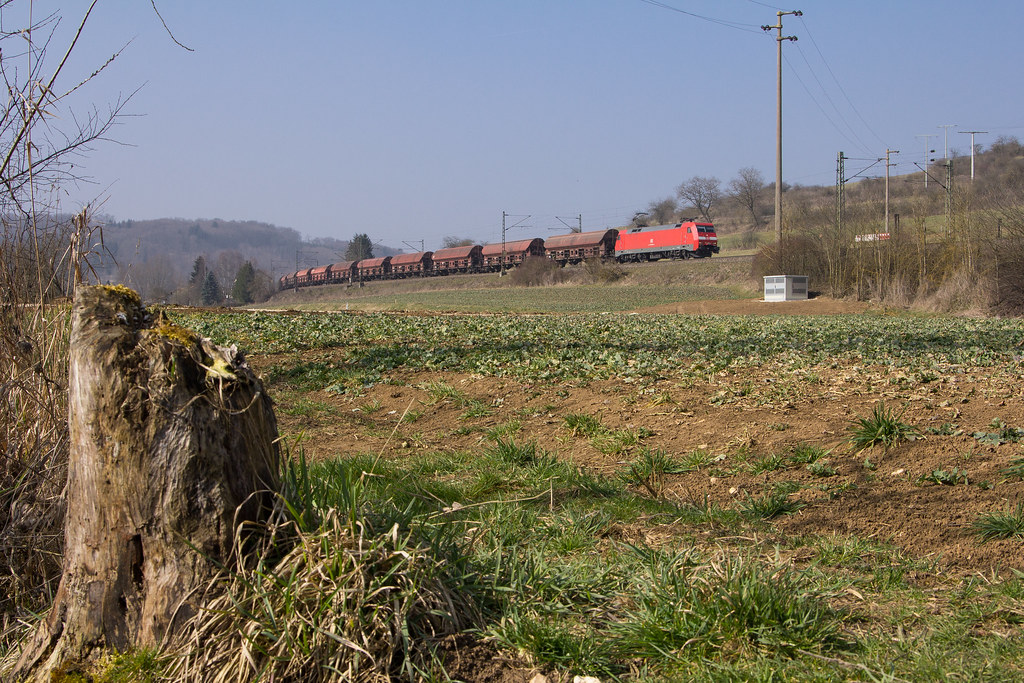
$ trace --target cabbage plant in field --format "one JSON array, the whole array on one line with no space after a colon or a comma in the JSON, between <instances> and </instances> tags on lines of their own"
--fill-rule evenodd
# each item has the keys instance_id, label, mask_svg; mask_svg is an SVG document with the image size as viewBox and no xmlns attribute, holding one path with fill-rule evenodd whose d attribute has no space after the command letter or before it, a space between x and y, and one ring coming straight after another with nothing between
<instances>
[{"instance_id":1,"label":"cabbage plant in field","mask_svg":"<svg viewBox=\"0 0 1024 683\"><path fill-rule=\"evenodd\" d=\"M703 376L726 369L771 363L781 374L836 362L857 363L918 373L924 379L965 366L1011 368L1017 365L1010 351L1024 339L1024 326L1018 320L982 320L965 322L961 319L866 316L821 316L815 317L628 315L501 315L419 316L392 314L303 313L287 315L249 312L230 314L188 314L181 321L221 343L233 342L251 352L286 353L317 349L339 349L350 371L374 374L394 369L462 372L550 381L669 376Z\"/></svg>"}]
</instances>

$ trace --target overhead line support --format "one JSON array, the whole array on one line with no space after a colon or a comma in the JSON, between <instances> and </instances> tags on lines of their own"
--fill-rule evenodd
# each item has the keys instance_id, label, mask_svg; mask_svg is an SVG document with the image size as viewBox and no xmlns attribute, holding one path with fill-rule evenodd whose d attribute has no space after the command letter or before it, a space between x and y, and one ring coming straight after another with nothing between
<instances>
[{"instance_id":1,"label":"overhead line support","mask_svg":"<svg viewBox=\"0 0 1024 683\"><path fill-rule=\"evenodd\" d=\"M782 17L786 15L802 16L802 11L777 11L777 24L773 26L765 25L761 27L765 32L777 28L777 120L776 143L776 172L775 195L775 224L776 242L781 244L782 232L782 130L782 41L797 41L797 36L782 36Z\"/></svg>"}]
</instances>

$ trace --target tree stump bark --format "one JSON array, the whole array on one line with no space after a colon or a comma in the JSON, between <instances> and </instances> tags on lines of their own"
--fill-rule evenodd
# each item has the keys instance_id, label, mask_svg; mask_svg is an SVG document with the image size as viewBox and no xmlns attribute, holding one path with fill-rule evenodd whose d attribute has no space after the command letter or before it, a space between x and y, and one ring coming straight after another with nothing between
<instances>
[{"instance_id":1,"label":"tree stump bark","mask_svg":"<svg viewBox=\"0 0 1024 683\"><path fill-rule=\"evenodd\" d=\"M51 611L24 649L14 671L16 679L48 680L49 671L71 668L103 650L156 646L196 612L195 599L219 567L234 563L235 533L241 524L265 522L277 492L279 455L276 422L269 397L235 348L218 347L188 330L151 315L134 292L124 287L85 287L77 290L72 315L69 388L70 452L63 574Z\"/></svg>"}]
</instances>

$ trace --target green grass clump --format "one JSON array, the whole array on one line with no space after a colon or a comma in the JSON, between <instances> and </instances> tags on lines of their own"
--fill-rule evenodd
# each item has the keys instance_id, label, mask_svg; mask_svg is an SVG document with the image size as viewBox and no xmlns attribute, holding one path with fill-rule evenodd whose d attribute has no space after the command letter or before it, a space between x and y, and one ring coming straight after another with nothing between
<instances>
[{"instance_id":1,"label":"green grass clump","mask_svg":"<svg viewBox=\"0 0 1024 683\"><path fill-rule=\"evenodd\" d=\"M880 444L887 449L901 442L915 439L920 436L920 432L913 426L903 422L902 418L905 411L898 412L885 406L884 402L880 401L874 405L871 416L866 418L859 418L847 429L851 433L850 441L856 451L862 450Z\"/></svg>"},{"instance_id":2,"label":"green grass clump","mask_svg":"<svg viewBox=\"0 0 1024 683\"><path fill-rule=\"evenodd\" d=\"M638 455L623 474L623 479L628 484L641 487L655 497L660 497L663 492L667 475L682 474L694 470L694 466L670 455L661 449L642 448Z\"/></svg>"},{"instance_id":3,"label":"green grass clump","mask_svg":"<svg viewBox=\"0 0 1024 683\"><path fill-rule=\"evenodd\" d=\"M498 440L504 437L511 438L522 429L522 422L518 419L511 419L484 431L486 436L489 440Z\"/></svg>"},{"instance_id":4,"label":"green grass clump","mask_svg":"<svg viewBox=\"0 0 1024 683\"><path fill-rule=\"evenodd\" d=\"M792 447L792 451L788 458L789 462L797 464L812 464L824 458L828 457L831 453L831 449L827 449L813 444L801 443Z\"/></svg>"},{"instance_id":5,"label":"green grass clump","mask_svg":"<svg viewBox=\"0 0 1024 683\"><path fill-rule=\"evenodd\" d=\"M538 458L538 448L536 443L522 444L516 444L513 439L506 440L499 438L495 440L495 444L484 451L485 456L506 465L518 466L534 464Z\"/></svg>"},{"instance_id":6,"label":"green grass clump","mask_svg":"<svg viewBox=\"0 0 1024 683\"><path fill-rule=\"evenodd\" d=\"M767 520L783 515L791 514L801 509L805 504L799 501L791 499L788 492L784 490L777 490L755 497L749 496L740 504L740 510L746 515L753 518Z\"/></svg>"},{"instance_id":7,"label":"green grass clump","mask_svg":"<svg viewBox=\"0 0 1024 683\"><path fill-rule=\"evenodd\" d=\"M469 399L465 405L466 409L460 416L461 419L466 419L484 417L492 415L493 411L488 405L480 401L473 399Z\"/></svg>"},{"instance_id":8,"label":"green grass clump","mask_svg":"<svg viewBox=\"0 0 1024 683\"><path fill-rule=\"evenodd\" d=\"M593 438L603 433L606 429L598 416L579 413L565 415L562 420L572 436L584 435L589 438Z\"/></svg>"},{"instance_id":9,"label":"green grass clump","mask_svg":"<svg viewBox=\"0 0 1024 683\"><path fill-rule=\"evenodd\" d=\"M463 406L467 404L469 400L465 393L453 387L445 381L429 381L422 388L427 392L428 400L424 403L431 405L442 402L447 401L451 402L458 406Z\"/></svg>"},{"instance_id":10,"label":"green grass clump","mask_svg":"<svg viewBox=\"0 0 1024 683\"><path fill-rule=\"evenodd\" d=\"M1000 512L989 513L981 515L972 525L973 532L983 541L1024 537L1024 503L1019 503L1012 509L1008 507Z\"/></svg>"},{"instance_id":11,"label":"green grass clump","mask_svg":"<svg viewBox=\"0 0 1024 683\"><path fill-rule=\"evenodd\" d=\"M694 564L689 556L648 552L647 573L642 577L643 587L638 592L637 603L612 630L618 637L614 646L621 656L696 661L725 652L759 651L792 653L797 649L821 650L844 646L839 636L842 617L789 568L768 566L741 556Z\"/></svg>"},{"instance_id":12,"label":"green grass clump","mask_svg":"<svg viewBox=\"0 0 1024 683\"><path fill-rule=\"evenodd\" d=\"M747 466L748 473L757 474L772 472L786 467L786 459L784 455L779 453L767 455L752 461Z\"/></svg>"}]
</instances>

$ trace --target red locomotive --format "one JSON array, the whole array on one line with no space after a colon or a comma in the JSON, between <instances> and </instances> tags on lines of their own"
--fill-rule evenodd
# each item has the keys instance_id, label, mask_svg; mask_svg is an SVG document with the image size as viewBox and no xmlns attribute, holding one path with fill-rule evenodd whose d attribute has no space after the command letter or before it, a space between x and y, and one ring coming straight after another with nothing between
<instances>
[{"instance_id":1,"label":"red locomotive","mask_svg":"<svg viewBox=\"0 0 1024 683\"><path fill-rule=\"evenodd\" d=\"M716 233L713 225L709 223L699 223L692 221L686 221L678 224L641 227L620 231L615 246L615 256L618 261L648 261L666 258L697 258L708 257L719 252Z\"/></svg>"}]
</instances>

